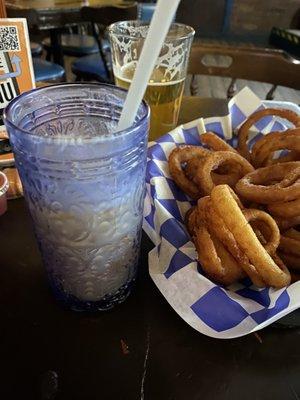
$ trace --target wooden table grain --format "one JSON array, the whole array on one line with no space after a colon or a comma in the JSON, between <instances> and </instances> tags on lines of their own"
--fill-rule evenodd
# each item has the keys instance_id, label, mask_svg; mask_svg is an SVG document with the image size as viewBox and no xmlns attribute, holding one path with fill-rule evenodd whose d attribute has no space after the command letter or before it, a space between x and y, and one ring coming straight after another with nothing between
<instances>
[{"instance_id":1,"label":"wooden table grain","mask_svg":"<svg viewBox=\"0 0 300 400\"><path fill-rule=\"evenodd\" d=\"M136 288L125 302L112 310L92 315L64 310L54 299L50 291L34 237L31 222L23 199L9 201L8 212L0 218L0 372L1 380L0 391L1 399L60 400L238 400L294 400L300 398L300 349L298 345L300 329L276 329L272 326L260 331L258 336L250 335L232 340L218 340L201 335L182 320L163 297L150 278L148 272L148 252L153 246L147 238L143 236L141 260ZM209 116L223 113L224 109L218 102L207 102L202 99L190 99L184 98L181 122L188 122L196 116Z\"/></svg>"}]
</instances>

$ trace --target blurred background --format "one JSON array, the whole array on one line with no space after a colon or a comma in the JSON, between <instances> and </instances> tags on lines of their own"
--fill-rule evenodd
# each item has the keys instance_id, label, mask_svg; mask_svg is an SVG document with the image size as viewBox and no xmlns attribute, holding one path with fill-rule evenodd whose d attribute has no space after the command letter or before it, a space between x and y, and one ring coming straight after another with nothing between
<instances>
[{"instance_id":1,"label":"blurred background","mask_svg":"<svg viewBox=\"0 0 300 400\"><path fill-rule=\"evenodd\" d=\"M209 0L182 0L175 18L176 22L184 23L194 27L196 34L192 51L189 73L185 88L185 95L196 95L202 97L231 98L237 90L247 85L261 98L290 101L300 104L300 4L299 0ZM149 21L155 8L155 2L143 1L137 2L118 0L5 0L7 17L26 17L28 22L37 84L42 85L49 82L86 80L105 82L113 82L111 69L110 46L105 29L110 23L120 20L136 18Z\"/></svg>"}]
</instances>

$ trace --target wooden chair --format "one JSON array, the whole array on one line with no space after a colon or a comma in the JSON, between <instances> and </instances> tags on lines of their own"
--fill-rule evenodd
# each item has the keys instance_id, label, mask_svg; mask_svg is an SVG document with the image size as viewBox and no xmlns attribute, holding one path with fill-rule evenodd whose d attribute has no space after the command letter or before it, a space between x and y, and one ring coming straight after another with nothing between
<instances>
[{"instance_id":1,"label":"wooden chair","mask_svg":"<svg viewBox=\"0 0 300 400\"><path fill-rule=\"evenodd\" d=\"M270 83L273 85L265 98L272 101L277 86L280 85L300 90L300 60L295 59L283 51L278 49L257 47L249 45L239 45L208 42L197 40L192 47L188 73L192 74L191 87L191 94L196 96L198 89L196 75L205 75L227 77L232 78L231 83L227 91L227 97L230 98L235 94L236 88L236 79L242 79Z\"/></svg>"},{"instance_id":2,"label":"wooden chair","mask_svg":"<svg viewBox=\"0 0 300 400\"><path fill-rule=\"evenodd\" d=\"M113 78L109 62L110 54L109 56L110 46L105 37L105 28L112 23L122 20L136 19L137 13L137 3L133 1L129 2L125 6L115 7L116 6L98 7L83 7L81 11L82 20L90 22L92 25L93 35L98 44L99 53L88 56L82 57L72 63L72 71L76 77L76 81L99 80L97 81L113 83Z\"/></svg>"},{"instance_id":3,"label":"wooden chair","mask_svg":"<svg viewBox=\"0 0 300 400\"><path fill-rule=\"evenodd\" d=\"M42 55L43 49L42 45L40 43L34 42L30 42L31 53L32 57L40 57Z\"/></svg>"},{"instance_id":4,"label":"wooden chair","mask_svg":"<svg viewBox=\"0 0 300 400\"><path fill-rule=\"evenodd\" d=\"M33 66L35 78L36 83L41 82L60 82L65 80L65 71L63 67L58 64L53 63L42 59L42 58L37 57L33 57Z\"/></svg>"},{"instance_id":5,"label":"wooden chair","mask_svg":"<svg viewBox=\"0 0 300 400\"><path fill-rule=\"evenodd\" d=\"M57 64L50 62L48 62L38 57L42 52L42 47L37 43L31 43L31 50L33 58L33 64L35 79L36 83L43 82L59 82L65 80L65 71L63 67ZM37 15L36 10L30 9L27 11L25 11L25 15L34 27L37 22ZM5 9L4 0L0 0L0 15L4 17ZM17 17L17 13L16 15L10 13L9 17Z\"/></svg>"}]
</instances>

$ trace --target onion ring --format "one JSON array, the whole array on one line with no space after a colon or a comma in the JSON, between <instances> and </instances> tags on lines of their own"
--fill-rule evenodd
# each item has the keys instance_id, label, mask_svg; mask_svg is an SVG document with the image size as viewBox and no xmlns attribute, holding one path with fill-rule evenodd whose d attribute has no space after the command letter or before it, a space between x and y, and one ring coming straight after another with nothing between
<instances>
[{"instance_id":1,"label":"onion ring","mask_svg":"<svg viewBox=\"0 0 300 400\"><path fill-rule=\"evenodd\" d=\"M285 264L290 268L294 270L299 271L300 269L300 257L295 256L295 255L283 253L280 253L280 256Z\"/></svg>"},{"instance_id":2,"label":"onion ring","mask_svg":"<svg viewBox=\"0 0 300 400\"><path fill-rule=\"evenodd\" d=\"M271 255L275 254L280 242L280 232L278 226L275 221L270 215L265 212L261 210L253 209L248 209L243 211L244 216L249 223L253 222L257 224L256 226L259 230L263 236L266 242L263 245L267 252Z\"/></svg>"},{"instance_id":3,"label":"onion ring","mask_svg":"<svg viewBox=\"0 0 300 400\"><path fill-rule=\"evenodd\" d=\"M254 232L229 190L228 186L224 185L219 185L212 190L211 197L213 205L224 221L226 225L233 235L239 246L249 259L250 263L254 266L261 277L266 284L278 288L286 287L290 282L290 274L286 269L282 270L274 261L260 242Z\"/></svg>"},{"instance_id":4,"label":"onion ring","mask_svg":"<svg viewBox=\"0 0 300 400\"><path fill-rule=\"evenodd\" d=\"M203 164L203 163L206 158L206 156L204 157L195 157L188 160L184 169L184 172L188 179L194 182L194 179L196 175L197 170L201 163L202 166Z\"/></svg>"},{"instance_id":5,"label":"onion ring","mask_svg":"<svg viewBox=\"0 0 300 400\"><path fill-rule=\"evenodd\" d=\"M212 239L217 253L220 258L226 274L226 280L229 279L229 283L224 283L228 285L234 283L239 280L245 277L245 274L243 270L235 259L227 250L223 244L217 238L213 236ZM224 277L223 280L224 282Z\"/></svg>"},{"instance_id":6,"label":"onion ring","mask_svg":"<svg viewBox=\"0 0 300 400\"><path fill-rule=\"evenodd\" d=\"M279 248L280 249L282 253L288 254L300 257L300 233L293 229L291 229L282 234L281 237Z\"/></svg>"},{"instance_id":7,"label":"onion ring","mask_svg":"<svg viewBox=\"0 0 300 400\"><path fill-rule=\"evenodd\" d=\"M212 205L211 199L209 197L207 203L205 210L205 220L208 231L216 237L219 241L223 243L228 250L236 259L240 263L244 261L244 253L242 253L234 237Z\"/></svg>"},{"instance_id":8,"label":"onion ring","mask_svg":"<svg viewBox=\"0 0 300 400\"><path fill-rule=\"evenodd\" d=\"M286 219L293 218L299 216L300 216L300 196L298 199L290 201L285 202L273 203L268 205L268 209L271 214L275 216L278 216L282 218L288 218Z\"/></svg>"},{"instance_id":9,"label":"onion ring","mask_svg":"<svg viewBox=\"0 0 300 400\"><path fill-rule=\"evenodd\" d=\"M290 229L283 234L287 237L289 237L299 241L300 243L300 232L296 229L292 228Z\"/></svg>"},{"instance_id":10,"label":"onion ring","mask_svg":"<svg viewBox=\"0 0 300 400\"><path fill-rule=\"evenodd\" d=\"M207 196L200 198L197 203L198 214L201 218L200 219L201 222L205 220L206 210L208 206L210 200L210 196ZM233 190L233 189L226 185L227 186L229 191L234 199L237 203L240 209L244 210L245 207L244 206L239 198Z\"/></svg>"},{"instance_id":11,"label":"onion ring","mask_svg":"<svg viewBox=\"0 0 300 400\"><path fill-rule=\"evenodd\" d=\"M188 232L192 238L195 236L195 230L198 224L198 214L197 207L195 206L193 207L192 207L186 212L185 217L185 225L187 228Z\"/></svg>"},{"instance_id":12,"label":"onion ring","mask_svg":"<svg viewBox=\"0 0 300 400\"><path fill-rule=\"evenodd\" d=\"M208 146L211 150L216 151L228 151L236 153L238 153L235 149L213 132L208 132L201 134L201 138L202 144ZM232 174L232 172L232 168L234 168L234 166L236 171L236 164L231 164L228 161L228 165L224 166L224 165L219 168L217 172L222 175L228 175ZM217 181L214 183L219 184L229 184L228 179L226 180L221 180L217 182ZM236 173L235 173L232 175L236 175Z\"/></svg>"},{"instance_id":13,"label":"onion ring","mask_svg":"<svg viewBox=\"0 0 300 400\"><path fill-rule=\"evenodd\" d=\"M169 157L169 168L170 174L178 186L193 199L198 199L201 195L201 194L197 186L192 180L188 179L183 170L182 165L187 162L194 157L202 157L208 155L209 151L199 146L191 146L186 145L175 148L172 152Z\"/></svg>"},{"instance_id":14,"label":"onion ring","mask_svg":"<svg viewBox=\"0 0 300 400\"><path fill-rule=\"evenodd\" d=\"M250 163L241 156L239 154L227 151L217 151L219 152L212 153L206 158L201 168L198 168L195 180L201 189L206 195L210 194L212 190L216 185L213 181L211 173L215 170L221 165L229 161L232 162L241 167L241 171L238 171L240 177L249 173L253 171L254 169ZM236 183L239 178L237 177Z\"/></svg>"},{"instance_id":15,"label":"onion ring","mask_svg":"<svg viewBox=\"0 0 300 400\"><path fill-rule=\"evenodd\" d=\"M286 219L278 217L275 217L275 220L281 232L284 232L291 228L295 227L300 225L300 215L295 217L287 219Z\"/></svg>"},{"instance_id":16,"label":"onion ring","mask_svg":"<svg viewBox=\"0 0 300 400\"><path fill-rule=\"evenodd\" d=\"M248 200L260 203L266 204L278 202L294 200L300 197L300 171L300 162L288 162L290 163L277 164L259 169L252 172L240 179L235 188L238 194ZM266 187L267 182L274 182L277 182Z\"/></svg>"},{"instance_id":17,"label":"onion ring","mask_svg":"<svg viewBox=\"0 0 300 400\"><path fill-rule=\"evenodd\" d=\"M265 166L268 161L272 160L272 156L274 152L280 150L284 150L284 149L293 151L300 152L300 128L279 132L273 132L265 136L256 142L253 147L252 152L252 161L253 165L257 168Z\"/></svg>"},{"instance_id":18,"label":"onion ring","mask_svg":"<svg viewBox=\"0 0 300 400\"><path fill-rule=\"evenodd\" d=\"M230 172L219 173L219 171L215 172L212 172L212 179L215 185L222 184L227 184L230 186L234 186L239 179L241 175L236 171L230 173ZM203 168L204 163L207 157L204 157L200 158L193 158L187 162L184 171L187 177L191 180L197 185L197 183L195 179L197 172L198 168ZM199 186L199 190L201 193L201 189Z\"/></svg>"},{"instance_id":19,"label":"onion ring","mask_svg":"<svg viewBox=\"0 0 300 400\"><path fill-rule=\"evenodd\" d=\"M250 264L249 260L243 251L242 252L235 239L233 235L227 227L222 219L216 211L212 205L210 198L207 202L207 206L205 210L205 216L206 222L209 232L215 236L223 245L229 252L232 256L238 263L244 271L250 278L254 284L258 287L264 287L265 284L257 272L254 266ZM280 235L278 234L278 235L280 239Z\"/></svg>"},{"instance_id":20,"label":"onion ring","mask_svg":"<svg viewBox=\"0 0 300 400\"><path fill-rule=\"evenodd\" d=\"M289 110L283 109L278 109L270 108L268 109L260 110L253 113L242 125L239 129L238 134L238 144L237 148L240 154L249 161L251 160L251 156L247 146L247 142L249 137L249 131L250 127L264 117L269 115L274 116L278 116L285 119L289 121L296 127L300 126L300 117L294 112Z\"/></svg>"},{"instance_id":21,"label":"onion ring","mask_svg":"<svg viewBox=\"0 0 300 400\"><path fill-rule=\"evenodd\" d=\"M212 132L206 132L201 134L201 139L202 143L209 147L210 150L219 151L230 151L239 154L236 150L217 135ZM230 185L230 180L230 176L230 172L234 180L236 173L232 173L232 169L236 172L236 164L228 162L228 165L223 165L218 169L217 173L221 175L220 179L217 181L218 177L214 180L217 185L226 184ZM227 179L223 179L223 175L228 175Z\"/></svg>"},{"instance_id":22,"label":"onion ring","mask_svg":"<svg viewBox=\"0 0 300 400\"><path fill-rule=\"evenodd\" d=\"M211 149L215 151L230 151L236 153L238 152L235 149L213 132L207 132L200 135L202 144L206 145L207 146Z\"/></svg>"},{"instance_id":23,"label":"onion ring","mask_svg":"<svg viewBox=\"0 0 300 400\"><path fill-rule=\"evenodd\" d=\"M200 225L196 231L196 239L195 243L198 254L198 259L204 271L215 281L225 285L230 285L243 277L243 272L236 261L234 259L226 250L220 241L215 238L212 238L207 229L204 225Z\"/></svg>"},{"instance_id":24,"label":"onion ring","mask_svg":"<svg viewBox=\"0 0 300 400\"><path fill-rule=\"evenodd\" d=\"M272 256L272 258L276 264L283 272L284 273L288 275L291 282L291 277L290 272L286 265L282 259L278 254L279 253L274 253ZM289 283L290 285L290 282Z\"/></svg>"},{"instance_id":25,"label":"onion ring","mask_svg":"<svg viewBox=\"0 0 300 400\"><path fill-rule=\"evenodd\" d=\"M227 184L231 187L234 187L237 182L240 178L242 174L237 171L233 171L233 172L225 174L220 174L216 172L212 172L211 175L214 185Z\"/></svg>"},{"instance_id":26,"label":"onion ring","mask_svg":"<svg viewBox=\"0 0 300 400\"><path fill-rule=\"evenodd\" d=\"M292 150L291 150L288 154L281 156L278 158L273 159L268 159L268 160L265 165L265 166L272 165L279 163L289 162L294 161L300 161L300 153L296 151Z\"/></svg>"}]
</instances>

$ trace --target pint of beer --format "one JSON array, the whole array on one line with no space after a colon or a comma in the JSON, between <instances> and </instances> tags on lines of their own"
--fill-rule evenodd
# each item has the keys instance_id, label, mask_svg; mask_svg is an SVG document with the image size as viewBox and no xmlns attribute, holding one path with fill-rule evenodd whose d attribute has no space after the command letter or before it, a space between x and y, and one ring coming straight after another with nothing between
<instances>
[{"instance_id":1,"label":"pint of beer","mask_svg":"<svg viewBox=\"0 0 300 400\"><path fill-rule=\"evenodd\" d=\"M182 24L173 23L171 27L155 66L144 97L150 106L151 112L149 140L154 140L175 128L177 124L179 111L183 92L190 49L194 33L193 28ZM113 24L109 27L109 31L112 48L113 68L116 84L121 87L128 89L132 80L137 63L149 26L148 24L140 21L125 21Z\"/></svg>"}]
</instances>

